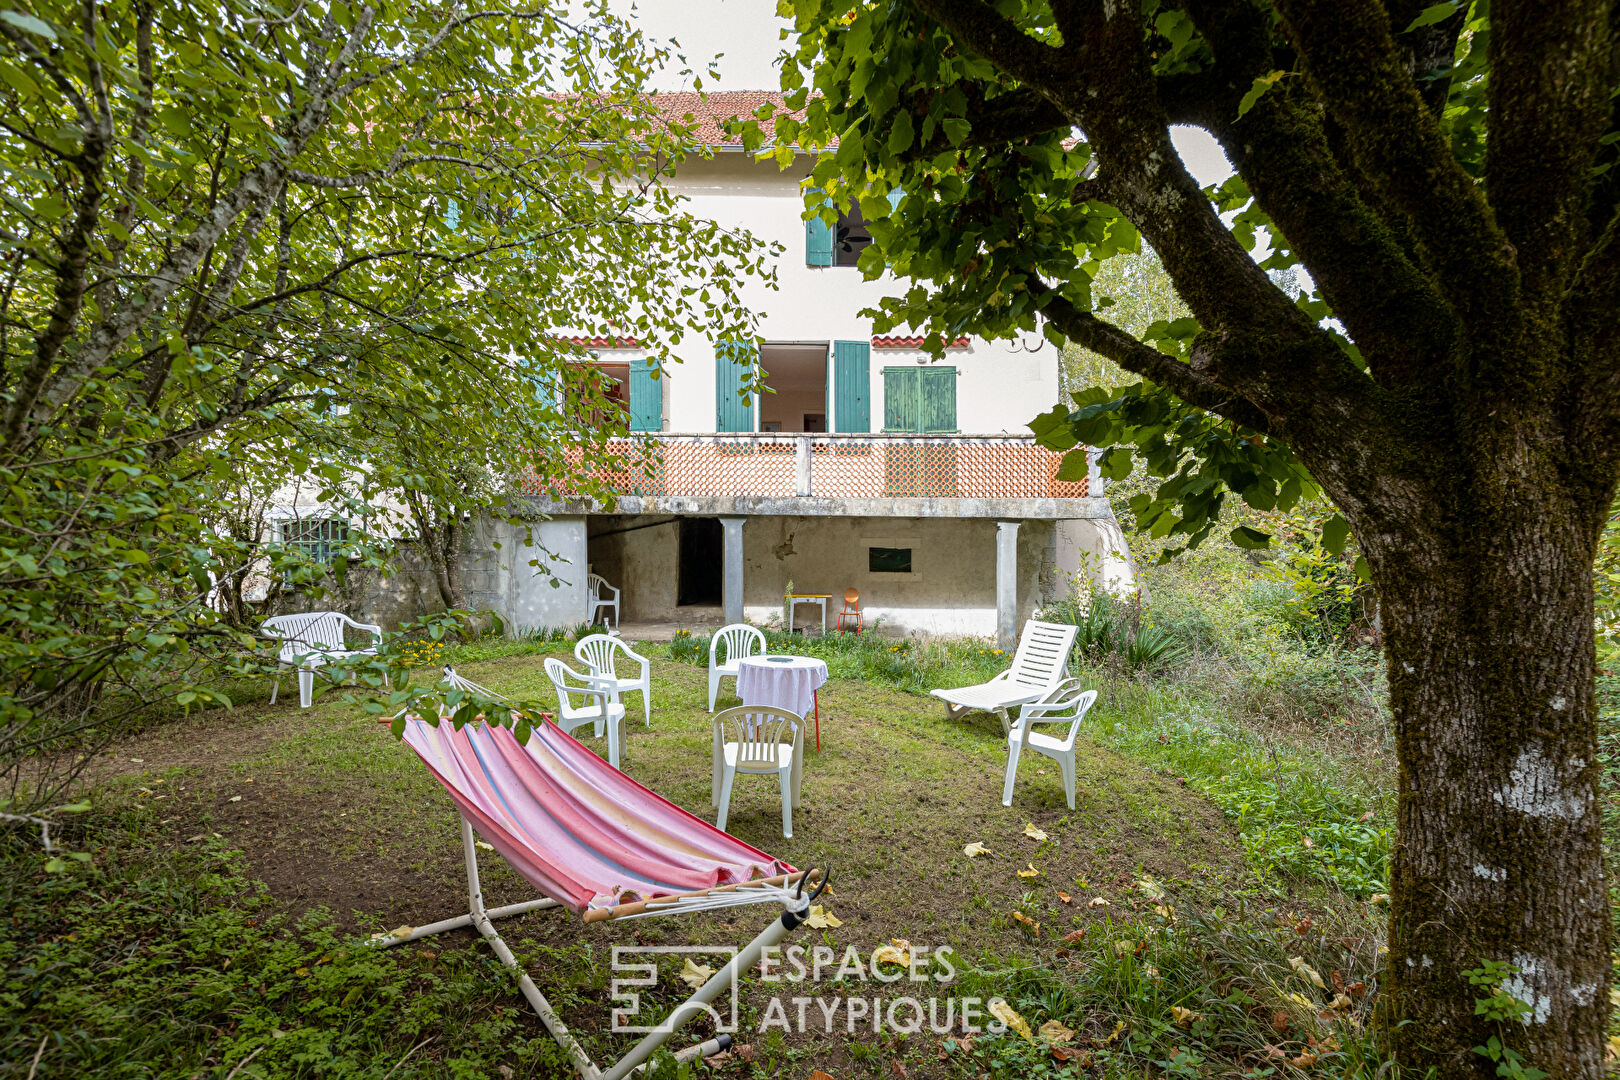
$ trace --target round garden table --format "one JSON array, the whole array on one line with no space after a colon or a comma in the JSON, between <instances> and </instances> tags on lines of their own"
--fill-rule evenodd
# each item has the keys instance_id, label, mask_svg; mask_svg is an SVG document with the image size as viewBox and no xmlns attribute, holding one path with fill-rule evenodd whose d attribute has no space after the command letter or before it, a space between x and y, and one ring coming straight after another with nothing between
<instances>
[{"instance_id":1,"label":"round garden table","mask_svg":"<svg viewBox=\"0 0 1620 1080\"><path fill-rule=\"evenodd\" d=\"M785 709L802 718L815 711L816 747L819 752L819 703L817 691L828 680L828 670L824 661L811 657L767 654L740 658L737 685L738 694L745 705L766 705Z\"/></svg>"}]
</instances>

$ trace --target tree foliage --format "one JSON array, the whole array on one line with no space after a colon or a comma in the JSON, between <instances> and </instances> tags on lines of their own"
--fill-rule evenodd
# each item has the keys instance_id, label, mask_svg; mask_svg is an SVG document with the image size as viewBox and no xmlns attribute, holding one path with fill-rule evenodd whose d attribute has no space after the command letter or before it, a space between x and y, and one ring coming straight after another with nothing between
<instances>
[{"instance_id":1,"label":"tree foliage","mask_svg":"<svg viewBox=\"0 0 1620 1080\"><path fill-rule=\"evenodd\" d=\"M0 13L0 619L0 750L13 810L48 804L73 771L64 744L105 739L142 710L224 703L219 678L265 671L268 657L239 603L250 575L318 600L323 581L387 561L380 515L409 501L444 522L479 507L506 513L520 473L554 479L602 457L613 422L599 423L604 385L569 335L634 335L661 363L687 334L746 337L752 326L736 292L744 276L765 273L761 244L688 214L659 182L693 145L689 123L659 114L640 88L671 57L595 1L582 6L230 1L225 4L39 1ZM370 521L328 567L253 527L254 511L294 480ZM392 712L424 691L406 686L369 707ZM379 687L387 657L366 674Z\"/></svg>"}]
</instances>

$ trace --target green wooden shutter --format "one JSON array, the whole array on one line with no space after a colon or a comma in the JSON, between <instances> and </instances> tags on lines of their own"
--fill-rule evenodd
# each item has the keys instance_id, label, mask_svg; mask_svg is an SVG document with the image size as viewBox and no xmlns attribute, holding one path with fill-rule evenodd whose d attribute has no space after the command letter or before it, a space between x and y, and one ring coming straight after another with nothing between
<instances>
[{"instance_id":1,"label":"green wooden shutter","mask_svg":"<svg viewBox=\"0 0 1620 1080\"><path fill-rule=\"evenodd\" d=\"M870 382L870 342L836 341L834 346L833 384L836 425L832 430L842 433L867 433L871 431L869 402Z\"/></svg>"},{"instance_id":2,"label":"green wooden shutter","mask_svg":"<svg viewBox=\"0 0 1620 1080\"><path fill-rule=\"evenodd\" d=\"M755 349L742 342L720 342L716 349L716 432L750 432L754 430L752 397L742 397L742 390L752 374Z\"/></svg>"},{"instance_id":3,"label":"green wooden shutter","mask_svg":"<svg viewBox=\"0 0 1620 1080\"><path fill-rule=\"evenodd\" d=\"M957 428L956 411L956 385L957 373L954 367L930 367L917 369L920 377L919 394L919 412L920 425L917 430L929 433L955 432Z\"/></svg>"},{"instance_id":4,"label":"green wooden shutter","mask_svg":"<svg viewBox=\"0 0 1620 1080\"><path fill-rule=\"evenodd\" d=\"M888 432L919 432L918 392L917 388L920 369L913 367L885 367L884 372L884 430Z\"/></svg>"},{"instance_id":5,"label":"green wooden shutter","mask_svg":"<svg viewBox=\"0 0 1620 1080\"><path fill-rule=\"evenodd\" d=\"M629 368L629 384L630 430L637 432L656 432L662 430L662 395L660 382L653 377L652 365L647 358L632 359Z\"/></svg>"}]
</instances>

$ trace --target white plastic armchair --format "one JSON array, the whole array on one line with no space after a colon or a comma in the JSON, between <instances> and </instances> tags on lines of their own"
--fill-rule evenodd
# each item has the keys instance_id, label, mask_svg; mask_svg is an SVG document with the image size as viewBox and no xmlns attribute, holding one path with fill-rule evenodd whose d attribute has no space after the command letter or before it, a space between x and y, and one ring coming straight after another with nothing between
<instances>
[{"instance_id":1,"label":"white plastic armchair","mask_svg":"<svg viewBox=\"0 0 1620 1080\"><path fill-rule=\"evenodd\" d=\"M1011 806L1018 763L1022 752L1029 749L1058 763L1062 776L1068 808L1075 809L1076 787L1076 742L1081 723L1098 696L1097 690L1081 691L1079 680L1071 679L1060 684L1041 700L1024 706L1018 719L1012 726L1007 738L1008 753L1002 803ZM1035 730L1037 725L1055 725L1068 724L1067 732L1048 734Z\"/></svg>"},{"instance_id":2,"label":"white plastic armchair","mask_svg":"<svg viewBox=\"0 0 1620 1080\"><path fill-rule=\"evenodd\" d=\"M612 688L611 701L617 703L623 694L640 690L644 707L644 726L650 726L650 661L634 651L621 639L613 635L600 634L583 637L576 645L574 651L575 657L588 666L591 676L606 681ZM619 654L623 654L623 659L639 665L639 673L632 675L618 673Z\"/></svg>"},{"instance_id":3,"label":"white plastic armchair","mask_svg":"<svg viewBox=\"0 0 1620 1080\"><path fill-rule=\"evenodd\" d=\"M722 678L737 677L740 672L739 661L744 657L763 654L768 650L764 634L754 627L739 623L727 625L718 630L711 636L708 674L709 696L708 712L714 713L719 688ZM719 654L724 649L723 660Z\"/></svg>"},{"instance_id":4,"label":"white plastic armchair","mask_svg":"<svg viewBox=\"0 0 1620 1080\"><path fill-rule=\"evenodd\" d=\"M601 575L591 573L588 577L588 604L587 621L593 625L597 625L598 614L602 609L611 607L613 612L613 624L616 628L620 623L620 612L619 608L620 590L608 584ZM611 593L611 599L604 598L604 593Z\"/></svg>"},{"instance_id":5,"label":"white plastic armchair","mask_svg":"<svg viewBox=\"0 0 1620 1080\"><path fill-rule=\"evenodd\" d=\"M327 611L276 616L266 619L261 627L261 634L282 641L278 659L280 664L297 669L301 708L308 708L312 704L314 669L331 662L359 655L375 655L382 644L383 632L379 625L359 623L341 612ZM346 643L346 627L371 635L372 643L366 647L351 650ZM270 704L275 704L279 691L279 671L273 682Z\"/></svg>"},{"instance_id":6,"label":"white plastic armchair","mask_svg":"<svg viewBox=\"0 0 1620 1080\"><path fill-rule=\"evenodd\" d=\"M606 680L577 672L558 658L546 658L544 668L556 692L558 700L557 726L568 733L587 724L592 725L594 735L601 736L605 728L608 741L608 761L618 769L624 736L625 709L623 705L611 700L612 690Z\"/></svg>"},{"instance_id":7,"label":"white plastic armchair","mask_svg":"<svg viewBox=\"0 0 1620 1080\"><path fill-rule=\"evenodd\" d=\"M722 710L713 720L713 801L718 810L717 827L725 831L736 774L777 775L780 784L783 814L783 837L792 839L792 811L800 802L804 729L803 720L787 710L768 706L744 706Z\"/></svg>"},{"instance_id":8,"label":"white plastic armchair","mask_svg":"<svg viewBox=\"0 0 1620 1080\"><path fill-rule=\"evenodd\" d=\"M955 719L968 712L978 710L996 713L1006 734L1010 729L1009 709L1040 700L1065 678L1069 656L1078 630L1076 626L1031 620L1026 622L1010 668L983 684L947 690L935 689L929 693L945 702L948 718Z\"/></svg>"}]
</instances>

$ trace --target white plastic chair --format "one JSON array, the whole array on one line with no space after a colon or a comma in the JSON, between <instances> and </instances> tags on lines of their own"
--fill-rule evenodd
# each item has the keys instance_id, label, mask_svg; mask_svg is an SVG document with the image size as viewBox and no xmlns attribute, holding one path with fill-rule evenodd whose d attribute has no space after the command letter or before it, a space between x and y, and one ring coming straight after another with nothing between
<instances>
[{"instance_id":1,"label":"white plastic chair","mask_svg":"<svg viewBox=\"0 0 1620 1080\"><path fill-rule=\"evenodd\" d=\"M970 711L978 710L994 712L1000 720L1004 733L1010 731L1009 709L1042 699L1065 678L1068 659L1078 630L1077 626L1029 620L1025 624L1010 668L983 684L947 690L935 689L930 694L944 701L948 718L955 719Z\"/></svg>"},{"instance_id":2,"label":"white plastic chair","mask_svg":"<svg viewBox=\"0 0 1620 1080\"><path fill-rule=\"evenodd\" d=\"M644 712L644 725L650 726L650 661L632 650L622 639L612 635L598 634L582 638L576 645L574 651L576 658L587 665L592 676L610 683L612 688L611 702L620 702L622 694L639 690L643 694ZM617 653L622 653L640 666L639 674L633 677L620 676L616 670Z\"/></svg>"},{"instance_id":3,"label":"white plastic chair","mask_svg":"<svg viewBox=\"0 0 1620 1080\"><path fill-rule=\"evenodd\" d=\"M713 720L713 777L712 800L718 809L717 828L725 830L735 777L738 773L777 776L781 787L784 838L792 838L792 810L799 804L802 773L803 721L787 710L769 706L737 706L720 712Z\"/></svg>"},{"instance_id":4,"label":"white plastic chair","mask_svg":"<svg viewBox=\"0 0 1620 1080\"><path fill-rule=\"evenodd\" d=\"M1011 806L1015 779L1021 752L1031 750L1057 762L1062 775L1068 808L1075 809L1076 785L1076 741L1081 722L1099 694L1096 690L1079 691L1080 680L1070 679L1060 684L1040 701L1024 706L1018 719L1012 726L1007 738L1008 754L1002 802L1004 806ZM1066 736L1052 736L1034 730L1036 724L1069 724Z\"/></svg>"},{"instance_id":5,"label":"white plastic chair","mask_svg":"<svg viewBox=\"0 0 1620 1080\"><path fill-rule=\"evenodd\" d=\"M379 625L359 623L340 612L326 611L275 616L266 619L261 626L261 634L282 641L278 657L280 664L297 669L301 708L309 708L312 703L315 668L350 656L375 655L383 642L383 631ZM359 649L348 649L345 634L345 626L371 634L372 645ZM279 691L279 668L273 682L270 704L275 704Z\"/></svg>"},{"instance_id":6,"label":"white plastic chair","mask_svg":"<svg viewBox=\"0 0 1620 1080\"><path fill-rule=\"evenodd\" d=\"M591 573L588 577L588 591L589 595L587 621L592 625L598 625L598 614L602 609L611 607L613 611L613 624L616 628L620 622L619 602L620 590L608 584L601 575ZM603 596L603 592L612 593L612 598L606 600Z\"/></svg>"},{"instance_id":7,"label":"white plastic chair","mask_svg":"<svg viewBox=\"0 0 1620 1080\"><path fill-rule=\"evenodd\" d=\"M607 681L579 673L557 658L546 658L544 668L556 691L558 699L557 726L570 734L577 728L591 723L594 735L600 737L605 727L608 741L608 760L615 768L619 768L621 749L624 739L625 706L611 700L612 690ZM571 681L582 685L569 685ZM582 699L578 705L574 699Z\"/></svg>"},{"instance_id":8,"label":"white plastic chair","mask_svg":"<svg viewBox=\"0 0 1620 1080\"><path fill-rule=\"evenodd\" d=\"M716 631L711 637L708 675L709 691L709 712L714 713L720 681L726 677L737 677L741 671L738 661L744 657L763 654L768 650L764 634L756 628L745 624L730 624ZM723 644L725 651L725 660L717 662L717 654Z\"/></svg>"}]
</instances>

